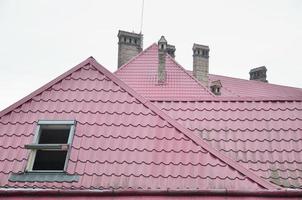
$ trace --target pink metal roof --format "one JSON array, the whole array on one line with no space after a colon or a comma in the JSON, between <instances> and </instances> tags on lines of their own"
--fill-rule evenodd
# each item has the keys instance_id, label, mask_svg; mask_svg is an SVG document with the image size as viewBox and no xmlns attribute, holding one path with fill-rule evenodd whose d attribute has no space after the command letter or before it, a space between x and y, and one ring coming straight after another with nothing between
<instances>
[{"instance_id":1,"label":"pink metal roof","mask_svg":"<svg viewBox=\"0 0 302 200\"><path fill-rule=\"evenodd\" d=\"M165 112L197 135L201 137L215 148L221 152L235 160L240 164L249 169L261 177L280 186L294 188L302 188L302 99L298 101L217 101L163 102L153 102Z\"/></svg>"},{"instance_id":2,"label":"pink metal roof","mask_svg":"<svg viewBox=\"0 0 302 200\"><path fill-rule=\"evenodd\" d=\"M149 100L157 101L168 100L172 101L187 100L204 100L213 99L213 95L198 81L192 76L192 71L186 70L181 66L172 58L168 55L166 60L167 64L166 68L167 76L166 84L162 85L157 83L158 48L156 44L153 44L144 51L135 57L115 72L115 75L131 87L137 92ZM302 89L260 82L261 81L254 81L217 75L209 74L209 81L214 81L219 80L222 84L221 95L214 97L215 99L220 98L226 98L231 97L235 98L239 97L258 98L267 98L276 100L285 98L290 99L296 98L301 99L302 97Z\"/></svg>"},{"instance_id":3,"label":"pink metal roof","mask_svg":"<svg viewBox=\"0 0 302 200\"><path fill-rule=\"evenodd\" d=\"M167 76L165 84L158 84L157 78L158 58L158 48L157 44L153 44L140 54L118 69L115 73L120 79L126 83L137 92L143 96L148 99L155 100L173 100L199 98L212 98L213 96L202 84L186 72L186 70L179 65L173 58L167 55L166 60L166 72Z\"/></svg>"},{"instance_id":4,"label":"pink metal roof","mask_svg":"<svg viewBox=\"0 0 302 200\"><path fill-rule=\"evenodd\" d=\"M222 84L222 88L221 95L226 97L230 96L251 97L273 97L275 100L283 97L290 98L302 98L302 90L301 88L297 88L278 85L251 80L246 80L242 79L223 76L210 74L209 76L209 80L211 81L220 80Z\"/></svg>"},{"instance_id":5,"label":"pink metal roof","mask_svg":"<svg viewBox=\"0 0 302 200\"><path fill-rule=\"evenodd\" d=\"M267 199L272 200L282 200L286 199L297 200L301 200L301 191L293 191L295 190L287 191L234 191L230 190L204 191L193 191L189 190L177 191L162 191L142 192L136 191L116 192L108 191L104 192L100 191L59 191L55 190L25 191L17 191L10 191L0 192L0 197L5 197L3 198L12 200L35 199L45 200L56 199L67 199L82 200L86 199L93 200L100 200L98 199L107 200L117 199L130 200L134 199L155 200L169 199L186 200L192 199L209 200L238 200L242 199L255 200L263 200Z\"/></svg>"},{"instance_id":6,"label":"pink metal roof","mask_svg":"<svg viewBox=\"0 0 302 200\"><path fill-rule=\"evenodd\" d=\"M302 98L302 90L301 88L297 88L279 85L268 83L266 83L258 81L235 78L225 76L209 74L209 80L211 81L220 80L223 86L221 96L228 97L269 97L276 100L280 98L286 97L287 98Z\"/></svg>"},{"instance_id":7,"label":"pink metal roof","mask_svg":"<svg viewBox=\"0 0 302 200\"><path fill-rule=\"evenodd\" d=\"M240 97L259 98L263 97L264 98L269 98L270 100L287 99L302 99L302 89L300 88L291 87L262 82L258 81L242 79L238 78L230 77L219 75L209 74L209 81L215 81L220 80L221 84L222 82L221 95L218 97ZM192 70L187 70L188 73L192 76Z\"/></svg>"},{"instance_id":8,"label":"pink metal roof","mask_svg":"<svg viewBox=\"0 0 302 200\"><path fill-rule=\"evenodd\" d=\"M187 95L176 88L174 92L180 95L172 98L164 94L164 89L157 87L155 93L149 93L148 87L139 87L139 85L143 85L150 82L146 75L150 69L156 70L157 57L156 46L155 44L127 64L121 69L116 72L116 75L134 88L141 94L154 102L159 107L170 116L175 119L181 124L201 137L216 149L235 160L239 163L265 179L283 187L302 188L302 161L300 156L302 149L302 89L277 85L273 84L215 75L209 75L209 80L212 81L220 80L222 84L221 96L214 97L205 95L200 95L197 88L196 94ZM190 71L179 70L181 81L171 76L170 82L184 83L189 82L191 83L197 80L187 75L193 73ZM173 65L174 69L167 68L167 73L176 69L184 69L178 65ZM204 90L202 85L199 85L200 91ZM149 66L148 63L155 63ZM192 87L189 84L184 86ZM135 63L138 60L139 65Z\"/></svg>"},{"instance_id":9,"label":"pink metal roof","mask_svg":"<svg viewBox=\"0 0 302 200\"><path fill-rule=\"evenodd\" d=\"M278 188L272 184L260 178L253 173L217 151L190 131L165 114L150 102L139 95L112 74L97 63L92 57L85 61L0 113L0 188L28 188L85 190L90 189L147 190L188 189L195 190L204 189L208 190L215 189L251 190L272 189ZM76 129L66 173L73 174L78 174L80 178L79 182L66 183L52 182L11 182L7 180L11 173L23 172L28 160L29 150L24 149L24 145L32 143L36 124L39 119L69 120L74 118L77 122Z\"/></svg>"}]
</instances>

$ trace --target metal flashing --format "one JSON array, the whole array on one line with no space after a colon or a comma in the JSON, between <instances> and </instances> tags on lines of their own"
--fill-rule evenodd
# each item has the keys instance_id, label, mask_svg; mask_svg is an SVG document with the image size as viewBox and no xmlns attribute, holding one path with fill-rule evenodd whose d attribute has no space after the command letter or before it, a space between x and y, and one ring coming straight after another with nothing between
<instances>
[{"instance_id":1,"label":"metal flashing","mask_svg":"<svg viewBox=\"0 0 302 200\"><path fill-rule=\"evenodd\" d=\"M77 175L72 175L60 172L26 172L24 173L19 174L15 173L12 173L9 178L9 181L16 182L78 182L79 180L79 176Z\"/></svg>"},{"instance_id":2,"label":"metal flashing","mask_svg":"<svg viewBox=\"0 0 302 200\"><path fill-rule=\"evenodd\" d=\"M74 120L39 120L38 123L38 125L75 125L76 121Z\"/></svg>"}]
</instances>

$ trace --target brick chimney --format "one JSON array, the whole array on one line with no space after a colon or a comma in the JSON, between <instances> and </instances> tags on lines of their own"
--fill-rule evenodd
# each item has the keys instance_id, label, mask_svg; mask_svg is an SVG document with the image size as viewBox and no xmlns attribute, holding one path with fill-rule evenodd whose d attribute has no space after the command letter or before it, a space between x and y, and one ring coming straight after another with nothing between
<instances>
[{"instance_id":1,"label":"brick chimney","mask_svg":"<svg viewBox=\"0 0 302 200\"><path fill-rule=\"evenodd\" d=\"M158 82L159 84L163 84L165 82L166 78L166 68L165 70L166 61L167 43L167 42L164 36L161 36L160 40L158 42Z\"/></svg>"},{"instance_id":2,"label":"brick chimney","mask_svg":"<svg viewBox=\"0 0 302 200\"><path fill-rule=\"evenodd\" d=\"M132 32L128 32L119 30L118 35L119 42L118 43L118 68L120 67L142 51L143 37L143 35Z\"/></svg>"},{"instance_id":3,"label":"brick chimney","mask_svg":"<svg viewBox=\"0 0 302 200\"><path fill-rule=\"evenodd\" d=\"M261 67L251 69L249 73L250 75L250 80L255 80L265 82L269 82L266 79L267 76L266 75L267 70L265 66L261 66Z\"/></svg>"},{"instance_id":4,"label":"brick chimney","mask_svg":"<svg viewBox=\"0 0 302 200\"><path fill-rule=\"evenodd\" d=\"M193 46L192 51L193 49L193 76L197 78L200 81L206 86L208 86L208 82L209 64L209 47L204 45L196 44L194 42Z\"/></svg>"}]
</instances>

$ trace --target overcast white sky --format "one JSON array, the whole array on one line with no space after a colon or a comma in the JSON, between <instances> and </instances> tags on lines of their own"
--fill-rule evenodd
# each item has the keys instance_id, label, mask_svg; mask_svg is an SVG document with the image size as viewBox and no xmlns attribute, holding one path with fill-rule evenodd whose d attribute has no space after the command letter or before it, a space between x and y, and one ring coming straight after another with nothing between
<instances>
[{"instance_id":1,"label":"overcast white sky","mask_svg":"<svg viewBox=\"0 0 302 200\"><path fill-rule=\"evenodd\" d=\"M176 60L187 69L192 69L192 46L194 42L210 46L210 73L248 79L248 72L252 68L264 65L268 68L268 80L272 83L297 87L302 87L302 0L285 0L281 1L273 0L231 0L225 1L213 0L209 1L195 0L145 0L143 31L144 37L144 49L158 40L163 34L168 41L176 46ZM117 69L117 34L119 29L129 31L140 32L141 0L118 1L114 0L107 1L95 0L0 0L0 111L58 76L90 56L94 57L104 66L112 72Z\"/></svg>"}]
</instances>

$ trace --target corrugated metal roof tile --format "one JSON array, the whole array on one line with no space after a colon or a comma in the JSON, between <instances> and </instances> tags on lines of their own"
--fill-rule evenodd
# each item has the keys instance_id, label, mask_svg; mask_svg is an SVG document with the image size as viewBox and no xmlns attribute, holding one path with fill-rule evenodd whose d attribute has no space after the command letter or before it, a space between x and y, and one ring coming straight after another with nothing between
<instances>
[{"instance_id":1,"label":"corrugated metal roof tile","mask_svg":"<svg viewBox=\"0 0 302 200\"><path fill-rule=\"evenodd\" d=\"M302 130L301 126L302 122L301 113L302 109L302 101L268 101L264 102L260 101L255 102L249 101L242 102L230 101L216 102L212 101L204 102L191 101L189 102L153 102L161 109L180 123L200 136L214 147L256 173L263 178L285 187L302 188L301 164L302 140Z\"/></svg>"},{"instance_id":2,"label":"corrugated metal roof tile","mask_svg":"<svg viewBox=\"0 0 302 200\"><path fill-rule=\"evenodd\" d=\"M7 113L0 118L0 135L3 140L0 144L0 148L7 148L0 166L0 173L1 187L32 188L83 189L108 189L112 188L125 189L131 188L156 189L192 189L196 188L209 189L223 188L228 189L247 189L251 190L275 187L246 171L235 163L230 161L226 158L220 158L215 150L208 152L210 148L201 145L201 140L188 135L189 131L183 128L141 97L136 94L111 74L90 58L75 68L44 87L23 100L24 106L18 103L1 113ZM77 121L70 157L68 163L67 173L80 175L79 182L68 183L50 182L9 182L7 173L24 171L29 151L23 148L25 144L30 143L36 126L36 122L41 119L51 119L55 120L62 119L69 120L73 119ZM13 134L17 131L24 132L30 137L18 137L19 133ZM96 86L103 89L99 90L91 89ZM7 136L6 132L12 134ZM97 78L87 78L87 76ZM13 143L13 139L18 141Z\"/></svg>"},{"instance_id":3,"label":"corrugated metal roof tile","mask_svg":"<svg viewBox=\"0 0 302 200\"><path fill-rule=\"evenodd\" d=\"M156 44L153 44L143 52L137 57L123 66L118 69L115 73L119 78L125 82L134 89L140 94L149 99L165 100L169 99L186 98L200 98L204 97L213 98L212 94L200 83L186 72L174 59L169 56L166 57L166 69L167 75L165 84L158 84L157 79L158 57L158 48Z\"/></svg>"},{"instance_id":4,"label":"corrugated metal roof tile","mask_svg":"<svg viewBox=\"0 0 302 200\"><path fill-rule=\"evenodd\" d=\"M261 96L272 97L276 98L277 97L297 97L302 98L302 89L298 88L284 86L267 83L251 80L246 80L242 79L223 76L210 74L209 76L209 80L212 81L216 80L220 80L222 84L221 96L240 96L257 97Z\"/></svg>"}]
</instances>

